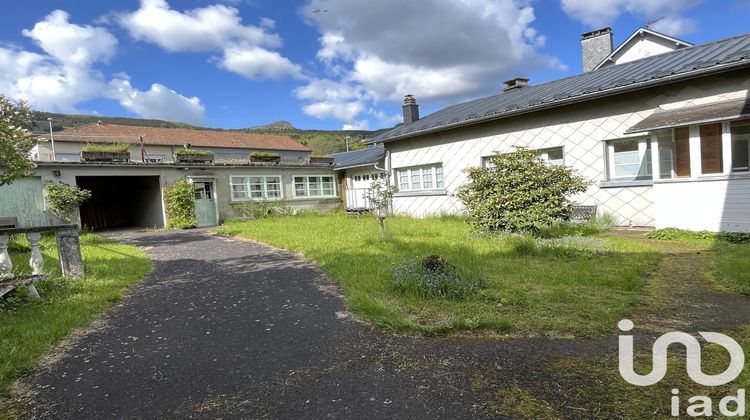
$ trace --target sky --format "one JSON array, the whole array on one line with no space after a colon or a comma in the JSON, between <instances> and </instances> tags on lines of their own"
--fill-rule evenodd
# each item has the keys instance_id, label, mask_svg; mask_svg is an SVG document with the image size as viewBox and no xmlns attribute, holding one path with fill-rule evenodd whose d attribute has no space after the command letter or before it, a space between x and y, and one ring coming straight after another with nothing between
<instances>
[{"instance_id":1,"label":"sky","mask_svg":"<svg viewBox=\"0 0 750 420\"><path fill-rule=\"evenodd\" d=\"M128 0L106 1L82 0L31 0L9 2L0 20L0 93L17 100L27 100L34 109L55 112L164 119L217 128L243 128L284 120L304 129L375 129L391 127L401 121L401 103L405 93L416 96L422 116L461 101L501 93L503 81L524 75L534 84L581 73L580 34L609 25L613 29L616 46L640 27L650 23L652 29L698 44L747 32L750 0L310 0Z\"/></svg>"}]
</instances>

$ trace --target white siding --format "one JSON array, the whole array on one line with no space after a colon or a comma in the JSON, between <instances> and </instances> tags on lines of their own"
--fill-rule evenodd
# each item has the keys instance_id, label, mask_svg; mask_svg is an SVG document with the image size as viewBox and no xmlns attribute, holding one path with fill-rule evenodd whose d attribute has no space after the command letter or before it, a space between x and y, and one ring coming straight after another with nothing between
<instances>
[{"instance_id":1,"label":"white siding","mask_svg":"<svg viewBox=\"0 0 750 420\"><path fill-rule=\"evenodd\" d=\"M563 146L566 165L570 166L595 184L587 192L574 198L578 203L598 205L601 210L614 214L621 224L653 226L656 218L654 204L657 199L652 186L616 188L599 188L599 183L607 180L604 141L623 138L626 130L662 106L671 108L747 97L750 78L747 74L739 73L703 79L636 93L623 95L547 111L543 111L474 126L426 135L411 139L385 143L390 152L389 169L442 162L447 194L411 197L395 197L394 211L420 216L461 211L463 207L453 195L467 180L465 169L472 166L480 166L482 157L498 152L512 151L516 145L537 149Z\"/></svg>"},{"instance_id":2,"label":"white siding","mask_svg":"<svg viewBox=\"0 0 750 420\"><path fill-rule=\"evenodd\" d=\"M750 232L750 177L741 178L709 180L682 182L655 183L655 190L658 197L656 204L656 228L674 227L691 230L728 231L739 231Z\"/></svg>"}]
</instances>

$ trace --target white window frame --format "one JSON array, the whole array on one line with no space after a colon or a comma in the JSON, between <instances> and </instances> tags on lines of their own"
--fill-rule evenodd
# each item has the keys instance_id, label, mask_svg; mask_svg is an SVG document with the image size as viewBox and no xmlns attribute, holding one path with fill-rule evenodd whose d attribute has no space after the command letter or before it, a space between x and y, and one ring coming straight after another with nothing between
<instances>
[{"instance_id":1,"label":"white window frame","mask_svg":"<svg viewBox=\"0 0 750 420\"><path fill-rule=\"evenodd\" d=\"M548 147L534 150L536 157L542 159L546 163L550 165L566 166L565 157L565 150L563 146L558 146L556 147ZM549 152L558 150L562 153L562 159L549 159Z\"/></svg>"},{"instance_id":2,"label":"white window frame","mask_svg":"<svg viewBox=\"0 0 750 420\"><path fill-rule=\"evenodd\" d=\"M296 199L319 199L334 198L338 197L337 182L335 175L321 174L312 174L300 175L294 174L292 177L292 183L293 197ZM316 177L321 178L321 185L320 189L321 195L311 196L310 193L310 183L309 181L311 177ZM333 188L333 195L323 195L323 177L330 177ZM305 195L298 195L297 190L297 178L304 178Z\"/></svg>"},{"instance_id":3,"label":"white window frame","mask_svg":"<svg viewBox=\"0 0 750 420\"><path fill-rule=\"evenodd\" d=\"M146 154L145 157L145 162L148 163L163 163L165 160L165 155L160 154L156 154L152 155Z\"/></svg>"},{"instance_id":4,"label":"white window frame","mask_svg":"<svg viewBox=\"0 0 750 420\"><path fill-rule=\"evenodd\" d=\"M731 151L729 155L730 161L729 165L730 165L732 173L740 173L742 174L750 172L750 167L734 167L735 139L734 134L731 133L731 124L730 126L730 147ZM743 137L747 136L748 137L743 139L748 142L748 161L750 164L750 134L739 134ZM744 127L750 128L750 124ZM745 119L741 119L740 122Z\"/></svg>"},{"instance_id":5,"label":"white window frame","mask_svg":"<svg viewBox=\"0 0 750 420\"><path fill-rule=\"evenodd\" d=\"M230 197L230 202L264 201L274 201L283 200L284 196L284 190L283 177L279 175L266 175L232 174L229 175ZM254 183L250 183L250 178L258 178L262 179L261 187L262 198L253 198L251 192L251 187ZM279 187L279 197L268 198L268 179L277 179ZM245 187L243 192L246 194L246 198L239 198L235 197L235 186L240 186L240 185ZM241 183L235 183L235 178L243 178L245 181Z\"/></svg>"},{"instance_id":6,"label":"white window frame","mask_svg":"<svg viewBox=\"0 0 750 420\"><path fill-rule=\"evenodd\" d=\"M608 180L615 181L636 181L645 180L643 181L653 180L653 152L651 149L651 136L642 136L640 137L634 137L608 140L606 141L607 167ZM636 141L638 145L639 169L645 166L648 172L646 177L638 174L634 176L615 176L615 144L619 142L627 142L629 141ZM650 151L651 156L651 160L647 162L644 161L646 153Z\"/></svg>"},{"instance_id":7,"label":"white window frame","mask_svg":"<svg viewBox=\"0 0 750 420\"><path fill-rule=\"evenodd\" d=\"M445 191L445 176L442 163L434 163L432 164L395 168L395 182L399 192L412 192L435 191ZM426 175L429 175L430 187L424 189ZM403 188L401 180L405 176L407 180L407 188ZM414 189L415 180L418 180L419 187ZM438 181L438 174L440 174L440 178ZM443 185L438 186L438 182Z\"/></svg>"}]
</instances>

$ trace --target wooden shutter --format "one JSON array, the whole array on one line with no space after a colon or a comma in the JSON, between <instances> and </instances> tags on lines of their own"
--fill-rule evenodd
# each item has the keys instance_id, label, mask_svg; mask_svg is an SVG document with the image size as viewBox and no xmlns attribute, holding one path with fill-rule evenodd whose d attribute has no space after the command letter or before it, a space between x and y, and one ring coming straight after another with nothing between
<instances>
[{"instance_id":1,"label":"wooden shutter","mask_svg":"<svg viewBox=\"0 0 750 420\"><path fill-rule=\"evenodd\" d=\"M700 132L701 153L702 169L702 173L705 174L723 173L722 132L722 123L715 123L717 124L700 125Z\"/></svg>"},{"instance_id":2,"label":"wooden shutter","mask_svg":"<svg viewBox=\"0 0 750 420\"><path fill-rule=\"evenodd\" d=\"M689 136L689 127L681 127L675 129L675 171L676 177L691 177L690 159Z\"/></svg>"}]
</instances>

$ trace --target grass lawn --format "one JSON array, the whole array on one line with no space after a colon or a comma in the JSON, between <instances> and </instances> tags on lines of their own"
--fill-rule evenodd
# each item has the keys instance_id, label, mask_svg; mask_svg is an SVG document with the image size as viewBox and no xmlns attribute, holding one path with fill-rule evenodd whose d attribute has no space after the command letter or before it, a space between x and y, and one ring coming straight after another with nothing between
<instances>
[{"instance_id":1,"label":"grass lawn","mask_svg":"<svg viewBox=\"0 0 750 420\"><path fill-rule=\"evenodd\" d=\"M590 336L612 330L617 321L627 314L639 295L647 274L660 260L658 252L648 244L617 237L599 237L588 241L597 243L598 250L586 250L565 246L542 252L534 249L534 244L517 238L476 236L463 219L452 217L425 219L392 217L387 220L390 236L381 240L375 221L370 217L351 217L341 214L304 214L292 217L273 217L250 222L230 221L218 232L253 239L303 254L316 262L341 284L351 309L360 317L388 330L428 333L445 333L472 330L523 335ZM392 271L403 262L436 254L444 257L449 263L486 276L486 288L462 300L427 298L400 292L392 283Z\"/></svg>"},{"instance_id":2,"label":"grass lawn","mask_svg":"<svg viewBox=\"0 0 750 420\"><path fill-rule=\"evenodd\" d=\"M81 240L86 272L85 278L72 282L59 278L54 236L44 236L42 244L46 272L54 272L49 279L35 283L42 299L38 301L29 300L24 290L13 292L0 299L0 397L5 392L12 381L21 375L34 369L40 359L54 345L71 334L74 329L87 325L113 303L119 301L129 286L141 279L150 269L150 262L144 253L135 247L120 244L92 234L82 234ZM27 243L23 240L13 240L10 249L15 271L29 273Z\"/></svg>"},{"instance_id":3,"label":"grass lawn","mask_svg":"<svg viewBox=\"0 0 750 420\"><path fill-rule=\"evenodd\" d=\"M739 293L750 296L750 243L745 243L741 244L718 244L714 246L714 256L711 270L714 277L720 284Z\"/></svg>"}]
</instances>

